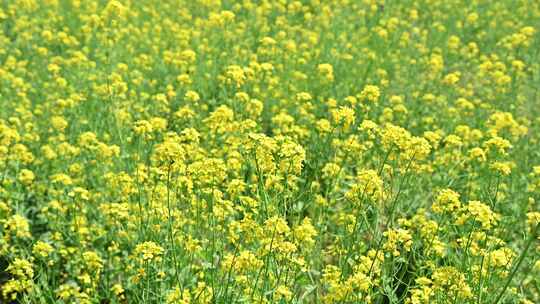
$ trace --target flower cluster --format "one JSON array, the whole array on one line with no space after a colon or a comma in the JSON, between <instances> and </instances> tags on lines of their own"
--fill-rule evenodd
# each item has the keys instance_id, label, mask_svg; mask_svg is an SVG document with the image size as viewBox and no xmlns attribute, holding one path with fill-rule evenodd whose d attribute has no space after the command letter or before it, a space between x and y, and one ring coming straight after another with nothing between
<instances>
[{"instance_id":1,"label":"flower cluster","mask_svg":"<svg viewBox=\"0 0 540 304\"><path fill-rule=\"evenodd\" d=\"M345 303L440 303L519 304L540 303L540 152L540 112L538 89L540 82L540 1L527 0L470 1L460 0L308 0L189 0L10 0L0 4L0 303Z\"/></svg>"}]
</instances>

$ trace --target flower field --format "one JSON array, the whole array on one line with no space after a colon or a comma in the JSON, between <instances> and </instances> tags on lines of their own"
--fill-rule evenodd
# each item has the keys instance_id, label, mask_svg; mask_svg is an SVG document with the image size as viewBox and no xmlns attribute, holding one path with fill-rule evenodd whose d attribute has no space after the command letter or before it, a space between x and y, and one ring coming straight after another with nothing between
<instances>
[{"instance_id":1,"label":"flower field","mask_svg":"<svg viewBox=\"0 0 540 304\"><path fill-rule=\"evenodd\" d=\"M1 0L0 5L0 303L180 303L331 303L418 304L423 303L540 304L540 2L535 0L162 0Z\"/></svg>"}]
</instances>

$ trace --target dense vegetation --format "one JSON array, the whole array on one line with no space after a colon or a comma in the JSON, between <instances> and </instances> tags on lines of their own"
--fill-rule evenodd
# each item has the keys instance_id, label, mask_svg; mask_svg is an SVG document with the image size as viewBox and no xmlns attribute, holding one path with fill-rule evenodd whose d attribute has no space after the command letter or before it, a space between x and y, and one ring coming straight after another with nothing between
<instances>
[{"instance_id":1,"label":"dense vegetation","mask_svg":"<svg viewBox=\"0 0 540 304\"><path fill-rule=\"evenodd\" d=\"M540 2L533 0L302 0L185 0L121 0L1 0L0 9L0 302L5 303L312 303L540 303L540 142Z\"/></svg>"}]
</instances>

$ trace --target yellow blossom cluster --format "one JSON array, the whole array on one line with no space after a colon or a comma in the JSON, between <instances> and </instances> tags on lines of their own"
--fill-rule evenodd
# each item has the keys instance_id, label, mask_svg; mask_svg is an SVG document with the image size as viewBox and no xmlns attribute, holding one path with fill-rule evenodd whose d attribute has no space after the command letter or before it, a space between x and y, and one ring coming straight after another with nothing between
<instances>
[{"instance_id":1,"label":"yellow blossom cluster","mask_svg":"<svg viewBox=\"0 0 540 304\"><path fill-rule=\"evenodd\" d=\"M277 0L3 0L0 5L0 303L165 303L169 304L288 303L532 304L540 302L540 62L540 1L530 0Z\"/></svg>"}]
</instances>

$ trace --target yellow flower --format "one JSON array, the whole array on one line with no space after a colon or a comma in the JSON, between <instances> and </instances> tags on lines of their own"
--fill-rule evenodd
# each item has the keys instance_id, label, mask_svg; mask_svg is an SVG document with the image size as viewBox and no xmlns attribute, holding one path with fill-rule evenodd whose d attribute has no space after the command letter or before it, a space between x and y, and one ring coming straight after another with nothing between
<instances>
[{"instance_id":1,"label":"yellow flower","mask_svg":"<svg viewBox=\"0 0 540 304\"><path fill-rule=\"evenodd\" d=\"M412 241L412 236L408 230L399 228L400 229L390 229L384 232L383 234L387 239L386 243L383 245L383 249L391 252L395 256L399 256L400 252L398 246L399 245L403 246L403 249L407 252L411 251Z\"/></svg>"},{"instance_id":2,"label":"yellow flower","mask_svg":"<svg viewBox=\"0 0 540 304\"><path fill-rule=\"evenodd\" d=\"M455 73L450 73L445 76L442 81L443 84L452 85L450 86L455 85L459 82L461 75L461 73L459 72L453 72Z\"/></svg>"},{"instance_id":3,"label":"yellow flower","mask_svg":"<svg viewBox=\"0 0 540 304\"><path fill-rule=\"evenodd\" d=\"M470 201L466 207L467 210L473 219L479 221L482 225L482 229L490 229L495 224L496 224L500 216L492 211L490 207L478 201Z\"/></svg>"},{"instance_id":4,"label":"yellow flower","mask_svg":"<svg viewBox=\"0 0 540 304\"><path fill-rule=\"evenodd\" d=\"M200 97L198 93L194 91L190 90L186 92L185 97L186 100L192 102L196 102L200 100Z\"/></svg>"},{"instance_id":5,"label":"yellow flower","mask_svg":"<svg viewBox=\"0 0 540 304\"><path fill-rule=\"evenodd\" d=\"M100 272L103 267L103 262L102 260L96 252L91 251L87 251L83 253L83 259L85 263L89 270Z\"/></svg>"},{"instance_id":6,"label":"yellow flower","mask_svg":"<svg viewBox=\"0 0 540 304\"><path fill-rule=\"evenodd\" d=\"M228 271L232 267L235 271L242 273L258 269L264 265L263 261L258 258L252 251L244 250L239 253L237 258L230 254L224 257L222 267Z\"/></svg>"},{"instance_id":7,"label":"yellow flower","mask_svg":"<svg viewBox=\"0 0 540 304\"><path fill-rule=\"evenodd\" d=\"M305 217L300 226L295 227L293 233L294 237L298 240L299 244L298 245L300 246L304 245L309 247L313 245L314 245L315 241L313 238L317 235L317 231L313 225L312 226L312 222L309 218Z\"/></svg>"},{"instance_id":8,"label":"yellow flower","mask_svg":"<svg viewBox=\"0 0 540 304\"><path fill-rule=\"evenodd\" d=\"M25 185L29 185L32 184L35 178L35 176L33 172L29 170L25 169L22 169L19 174L18 179L21 183Z\"/></svg>"},{"instance_id":9,"label":"yellow flower","mask_svg":"<svg viewBox=\"0 0 540 304\"><path fill-rule=\"evenodd\" d=\"M124 295L123 295L125 291L121 284L117 284L119 283L115 284L111 287L111 291L113 292L115 296L120 298L121 299L125 298L124 297Z\"/></svg>"},{"instance_id":10,"label":"yellow flower","mask_svg":"<svg viewBox=\"0 0 540 304\"><path fill-rule=\"evenodd\" d=\"M438 195L432 205L431 208L435 213L452 212L460 208L461 207L461 203L459 199L460 195L456 192L450 189L445 189L440 191Z\"/></svg>"},{"instance_id":11,"label":"yellow flower","mask_svg":"<svg viewBox=\"0 0 540 304\"><path fill-rule=\"evenodd\" d=\"M28 220L24 217L18 214L15 214L10 218L5 221L4 226L6 230L14 235L19 238L31 238L30 227Z\"/></svg>"},{"instance_id":12,"label":"yellow flower","mask_svg":"<svg viewBox=\"0 0 540 304\"><path fill-rule=\"evenodd\" d=\"M142 261L147 262L160 259L164 252L164 250L162 247L151 241L147 241L145 242L137 245L134 251L134 254L138 257L142 259Z\"/></svg>"},{"instance_id":13,"label":"yellow flower","mask_svg":"<svg viewBox=\"0 0 540 304\"><path fill-rule=\"evenodd\" d=\"M34 272L32 263L25 259L15 258L15 260L9 264L5 271L9 273L14 277L7 281L3 283L2 290L2 294L4 298L8 298L12 300L16 299L18 294L21 294L25 292L31 292L34 284L33 281Z\"/></svg>"},{"instance_id":14,"label":"yellow flower","mask_svg":"<svg viewBox=\"0 0 540 304\"><path fill-rule=\"evenodd\" d=\"M334 77L333 68L331 64L323 63L325 64L319 64L317 68L320 75L324 77L326 81L331 82L335 81L334 80Z\"/></svg>"},{"instance_id":15,"label":"yellow flower","mask_svg":"<svg viewBox=\"0 0 540 304\"><path fill-rule=\"evenodd\" d=\"M458 299L464 300L472 297L472 291L470 287L467 283L465 279L465 275L457 270L456 268L449 266L444 267L436 268L432 276L433 284L433 288L436 292L440 292L445 295L452 294L453 296L456 295Z\"/></svg>"},{"instance_id":16,"label":"yellow flower","mask_svg":"<svg viewBox=\"0 0 540 304\"><path fill-rule=\"evenodd\" d=\"M510 174L514 165L514 163L510 162L495 162L491 164L490 163L490 168L501 174L505 176Z\"/></svg>"},{"instance_id":17,"label":"yellow flower","mask_svg":"<svg viewBox=\"0 0 540 304\"><path fill-rule=\"evenodd\" d=\"M366 100L370 102L377 102L380 96L380 88L374 85L366 85L360 93L358 97L362 100Z\"/></svg>"},{"instance_id":18,"label":"yellow flower","mask_svg":"<svg viewBox=\"0 0 540 304\"><path fill-rule=\"evenodd\" d=\"M355 112L353 108L343 106L338 109L335 109L331 110L331 114L334 122L337 125L342 125L344 130L348 131L350 127L355 121Z\"/></svg>"},{"instance_id":19,"label":"yellow flower","mask_svg":"<svg viewBox=\"0 0 540 304\"><path fill-rule=\"evenodd\" d=\"M274 293L274 301L279 301L282 299L287 300L285 301L290 301L292 297L293 293L289 290L289 288L283 285L279 285L276 289Z\"/></svg>"},{"instance_id":20,"label":"yellow flower","mask_svg":"<svg viewBox=\"0 0 540 304\"><path fill-rule=\"evenodd\" d=\"M356 182L351 188L345 195L347 199L356 204L359 204L363 202L367 199L374 202L378 202L382 200L386 197L384 190L384 186L382 178L379 176L375 170L361 170L358 174L356 178Z\"/></svg>"},{"instance_id":21,"label":"yellow flower","mask_svg":"<svg viewBox=\"0 0 540 304\"><path fill-rule=\"evenodd\" d=\"M497 149L498 153L505 155L507 154L507 152L512 146L509 141L503 138L496 136L485 142L485 146L489 149L489 148L493 148Z\"/></svg>"},{"instance_id":22,"label":"yellow flower","mask_svg":"<svg viewBox=\"0 0 540 304\"><path fill-rule=\"evenodd\" d=\"M35 244L34 245L32 251L34 255L44 258L48 256L53 252L54 248L49 244L42 241L39 241Z\"/></svg>"}]
</instances>

